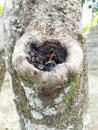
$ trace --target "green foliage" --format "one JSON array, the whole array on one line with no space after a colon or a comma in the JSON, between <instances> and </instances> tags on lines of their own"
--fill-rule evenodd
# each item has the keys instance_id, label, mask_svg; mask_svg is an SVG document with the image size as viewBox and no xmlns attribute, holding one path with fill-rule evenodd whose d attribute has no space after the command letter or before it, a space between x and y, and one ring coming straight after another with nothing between
<instances>
[{"instance_id":1,"label":"green foliage","mask_svg":"<svg viewBox=\"0 0 98 130\"><path fill-rule=\"evenodd\" d=\"M92 16L95 17L98 13L98 0L84 0L85 2L83 3L88 2L88 9L89 7L92 11Z\"/></svg>"},{"instance_id":2,"label":"green foliage","mask_svg":"<svg viewBox=\"0 0 98 130\"><path fill-rule=\"evenodd\" d=\"M0 13L2 13L3 8L4 7L0 6Z\"/></svg>"},{"instance_id":3,"label":"green foliage","mask_svg":"<svg viewBox=\"0 0 98 130\"><path fill-rule=\"evenodd\" d=\"M88 8L92 10L92 19L89 24L84 27L84 32L86 33L92 25L98 22L98 0L83 0L84 4L85 2L88 3Z\"/></svg>"},{"instance_id":4,"label":"green foliage","mask_svg":"<svg viewBox=\"0 0 98 130\"><path fill-rule=\"evenodd\" d=\"M96 17L91 20L89 24L84 27L84 32L86 33L89 28L95 23L98 21L98 14Z\"/></svg>"}]
</instances>

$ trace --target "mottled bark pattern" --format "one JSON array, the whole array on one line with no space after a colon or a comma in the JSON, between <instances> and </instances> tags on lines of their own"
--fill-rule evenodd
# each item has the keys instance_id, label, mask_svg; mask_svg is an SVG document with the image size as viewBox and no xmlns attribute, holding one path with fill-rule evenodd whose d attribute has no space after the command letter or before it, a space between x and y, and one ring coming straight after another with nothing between
<instances>
[{"instance_id":1,"label":"mottled bark pattern","mask_svg":"<svg viewBox=\"0 0 98 130\"><path fill-rule=\"evenodd\" d=\"M6 54L8 57L7 64L8 62L8 69L12 77L13 90L16 98L15 99L17 110L20 116L20 121L22 130L83 130L83 121L82 123L83 116L83 110L84 112L86 107L87 83L87 77L85 68L86 66L86 59L84 59L83 64L76 76L69 76L71 77L65 86L64 85L62 90L58 87L57 91L52 91L47 89L47 91L41 88L41 90L36 88L36 83L28 82L25 77L18 75L15 70L12 64L12 55L16 41L25 33L32 32L36 36L51 37L60 38L68 36L68 35L77 41L85 53L85 44L83 40L82 34L81 23L81 9L82 4L81 0L24 0L6 0L5 17L5 33L6 45L7 49L6 50ZM27 75L28 77L30 72L29 71Z\"/></svg>"},{"instance_id":2,"label":"mottled bark pattern","mask_svg":"<svg viewBox=\"0 0 98 130\"><path fill-rule=\"evenodd\" d=\"M1 88L5 74L6 70L5 65L4 54L4 50L1 50L0 53L0 91L1 89Z\"/></svg>"},{"instance_id":3,"label":"mottled bark pattern","mask_svg":"<svg viewBox=\"0 0 98 130\"><path fill-rule=\"evenodd\" d=\"M5 65L5 57L4 50L5 46L4 41L4 30L3 25L4 21L3 17L3 13L1 14L0 15L0 91L1 89L1 88L3 81L6 70Z\"/></svg>"}]
</instances>

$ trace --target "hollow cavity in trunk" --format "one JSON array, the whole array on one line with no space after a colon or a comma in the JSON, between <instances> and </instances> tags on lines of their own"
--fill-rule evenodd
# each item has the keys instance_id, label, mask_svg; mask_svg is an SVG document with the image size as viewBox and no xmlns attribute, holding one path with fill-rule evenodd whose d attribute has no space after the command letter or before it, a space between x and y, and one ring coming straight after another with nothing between
<instances>
[{"instance_id":1,"label":"hollow cavity in trunk","mask_svg":"<svg viewBox=\"0 0 98 130\"><path fill-rule=\"evenodd\" d=\"M54 67L58 66L56 65L62 63L66 61L67 54L67 50L61 47L60 43L58 42L52 42L54 43L47 41L45 41L42 46L37 47L37 45L33 43L30 44L30 48L28 52L29 57L28 61L31 65L32 64L37 68L43 71L51 71Z\"/></svg>"}]
</instances>

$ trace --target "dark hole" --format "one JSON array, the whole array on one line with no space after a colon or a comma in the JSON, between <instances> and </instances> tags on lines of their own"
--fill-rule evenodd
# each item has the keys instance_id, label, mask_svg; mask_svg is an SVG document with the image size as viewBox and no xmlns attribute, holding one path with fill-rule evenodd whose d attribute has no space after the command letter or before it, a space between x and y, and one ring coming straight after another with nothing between
<instances>
[{"instance_id":1,"label":"dark hole","mask_svg":"<svg viewBox=\"0 0 98 130\"><path fill-rule=\"evenodd\" d=\"M28 52L28 53L30 57L31 58L26 60L30 61L28 62L32 64L37 68L43 71L51 71L54 67L58 66L56 65L62 63L66 61L67 53L66 49L64 49L61 47L59 42L53 42L45 41L45 44L44 42L43 46L38 47L34 44L32 43Z\"/></svg>"}]
</instances>

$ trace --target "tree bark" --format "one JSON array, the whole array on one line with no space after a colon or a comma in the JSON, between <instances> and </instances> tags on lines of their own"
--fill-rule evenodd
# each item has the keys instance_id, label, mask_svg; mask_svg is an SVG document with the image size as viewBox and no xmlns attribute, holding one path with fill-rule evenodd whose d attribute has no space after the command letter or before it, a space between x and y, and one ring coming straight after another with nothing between
<instances>
[{"instance_id":1,"label":"tree bark","mask_svg":"<svg viewBox=\"0 0 98 130\"><path fill-rule=\"evenodd\" d=\"M1 88L3 81L6 70L5 64L5 60L4 47L5 43L4 45L4 35L3 22L4 22L3 17L4 16L0 15L0 34L2 34L0 37L0 91L1 89Z\"/></svg>"},{"instance_id":2,"label":"tree bark","mask_svg":"<svg viewBox=\"0 0 98 130\"><path fill-rule=\"evenodd\" d=\"M5 74L6 71L4 58L4 50L1 50L0 53L0 91L2 86L2 85Z\"/></svg>"},{"instance_id":3,"label":"tree bark","mask_svg":"<svg viewBox=\"0 0 98 130\"><path fill-rule=\"evenodd\" d=\"M71 130L69 129L76 130L85 130L83 125L83 116L86 110L87 104L87 71L86 48L82 32L81 22L82 10L82 0L65 0L67 1L60 0L56 1L52 0L48 1L49 0L17 0L11 1L13 0L8 1L6 0L5 11L4 10L5 18L5 28L6 50L6 54L8 57L7 61L9 73L11 74L12 80L13 89L15 96L15 100L17 111L20 117L20 122L22 130ZM67 47L69 54L66 62L59 65L52 71L48 72L44 72L40 71L32 65L32 66L25 60L27 55L28 54L24 54L25 46L23 46L32 41L32 37L34 37L33 43L37 40L36 45L37 43L38 47L42 45L43 41L47 40L48 41L55 40L59 41L62 47ZM82 54L84 53L84 59ZM66 65L68 67L63 67Z\"/></svg>"}]
</instances>

